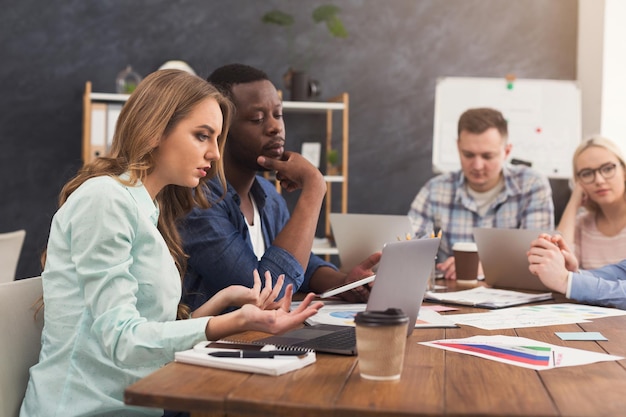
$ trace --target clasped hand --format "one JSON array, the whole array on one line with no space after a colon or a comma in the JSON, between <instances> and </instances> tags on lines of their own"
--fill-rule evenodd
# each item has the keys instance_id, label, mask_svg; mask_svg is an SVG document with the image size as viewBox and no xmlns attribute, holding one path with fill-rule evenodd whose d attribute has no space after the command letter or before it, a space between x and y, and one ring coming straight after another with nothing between
<instances>
[{"instance_id":1,"label":"clasped hand","mask_svg":"<svg viewBox=\"0 0 626 417\"><path fill-rule=\"evenodd\" d=\"M537 239L533 241L527 254L530 272L537 276L548 287L565 295L567 288L567 281L568 271L575 272L578 270L578 261L571 251L562 237L558 235L541 234Z\"/></svg>"}]
</instances>

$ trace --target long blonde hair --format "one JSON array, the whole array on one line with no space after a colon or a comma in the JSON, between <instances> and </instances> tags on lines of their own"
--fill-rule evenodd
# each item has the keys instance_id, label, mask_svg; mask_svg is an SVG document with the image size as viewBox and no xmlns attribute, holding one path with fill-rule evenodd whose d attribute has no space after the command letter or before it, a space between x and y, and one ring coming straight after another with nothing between
<instances>
[{"instance_id":1,"label":"long blonde hair","mask_svg":"<svg viewBox=\"0 0 626 417\"><path fill-rule=\"evenodd\" d=\"M574 177L576 179L578 169L576 165L576 162L579 156L586 150L591 147L595 147L602 148L610 152L616 156L623 171L626 167L626 163L621 150L617 144L607 138L596 135L585 140L578 146L573 155L572 162ZM584 206L588 211L596 213L600 210L599 205L595 202L588 198L585 201Z\"/></svg>"},{"instance_id":2,"label":"long blonde hair","mask_svg":"<svg viewBox=\"0 0 626 417\"><path fill-rule=\"evenodd\" d=\"M77 188L87 180L94 177L105 175L116 177L126 172L131 175L126 185L134 185L145 178L154 168L152 151L159 146L161 140L171 132L181 120L188 116L198 103L208 98L213 99L218 103L223 115L223 130L218 139L219 152L223 154L224 147L234 110L233 104L211 84L201 78L180 70L159 70L147 76L138 86L124 105L118 118L112 145L109 154L86 165L65 185L60 194L59 208ZM176 264L182 280L185 272L187 256L184 252L180 236L177 230L177 221L194 207L209 208L210 204L202 190L207 180L217 175L222 183L222 189L227 189L221 159L213 163L210 174L203 178L198 186L193 189L176 185L169 185L163 188L156 197L160 210L158 229L162 235ZM189 309L186 305L179 304L178 318L188 317Z\"/></svg>"}]
</instances>

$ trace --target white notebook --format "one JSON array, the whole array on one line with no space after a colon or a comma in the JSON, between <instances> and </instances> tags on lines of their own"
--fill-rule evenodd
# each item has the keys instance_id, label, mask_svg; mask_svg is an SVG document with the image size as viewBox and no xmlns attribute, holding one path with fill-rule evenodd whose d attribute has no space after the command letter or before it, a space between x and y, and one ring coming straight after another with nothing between
<instances>
[{"instance_id":1,"label":"white notebook","mask_svg":"<svg viewBox=\"0 0 626 417\"><path fill-rule=\"evenodd\" d=\"M443 292L439 293L430 291L425 294L425 299L429 301L439 302L477 307L493 309L508 307L543 301L553 299L552 292L542 293L529 293L484 287L476 287L471 289L451 292Z\"/></svg>"},{"instance_id":2,"label":"white notebook","mask_svg":"<svg viewBox=\"0 0 626 417\"><path fill-rule=\"evenodd\" d=\"M216 347L216 342L203 341L197 344L191 349L175 353L175 361L180 362L235 371L273 375L279 375L302 368L315 362L316 356L314 351L301 349L298 356L291 356L277 355L272 358L213 357L209 354L214 352L235 353L243 352L266 352L278 349L274 345L268 345L233 343L219 340L220 347Z\"/></svg>"}]
</instances>

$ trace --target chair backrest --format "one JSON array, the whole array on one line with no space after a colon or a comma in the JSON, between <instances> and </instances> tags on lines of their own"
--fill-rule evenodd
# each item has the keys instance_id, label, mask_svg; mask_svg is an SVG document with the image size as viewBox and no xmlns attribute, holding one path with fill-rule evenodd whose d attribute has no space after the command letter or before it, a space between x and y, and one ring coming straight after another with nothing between
<instances>
[{"instance_id":1,"label":"chair backrest","mask_svg":"<svg viewBox=\"0 0 626 417\"><path fill-rule=\"evenodd\" d=\"M17 267L26 232L23 230L16 230L18 231L4 233L0 233L0 283L9 282L14 280Z\"/></svg>"},{"instance_id":2,"label":"chair backrest","mask_svg":"<svg viewBox=\"0 0 626 417\"><path fill-rule=\"evenodd\" d=\"M41 277L35 277L0 284L0 417L17 417L25 392L29 377L29 368L38 362L41 345L41 333L43 326L43 308L35 317L36 303L42 295L42 284Z\"/></svg>"}]
</instances>

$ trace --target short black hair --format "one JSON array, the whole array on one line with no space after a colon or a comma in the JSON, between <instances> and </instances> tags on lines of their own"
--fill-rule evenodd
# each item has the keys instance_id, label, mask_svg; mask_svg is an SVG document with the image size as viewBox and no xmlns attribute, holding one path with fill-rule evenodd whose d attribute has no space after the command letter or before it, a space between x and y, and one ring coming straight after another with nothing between
<instances>
[{"instance_id":1,"label":"short black hair","mask_svg":"<svg viewBox=\"0 0 626 417\"><path fill-rule=\"evenodd\" d=\"M265 80L269 80L269 78L265 72L256 68L243 64L234 63L220 67L215 70L207 77L207 81L214 85L217 88L225 95L232 100L232 89L233 85L253 82Z\"/></svg>"}]
</instances>

